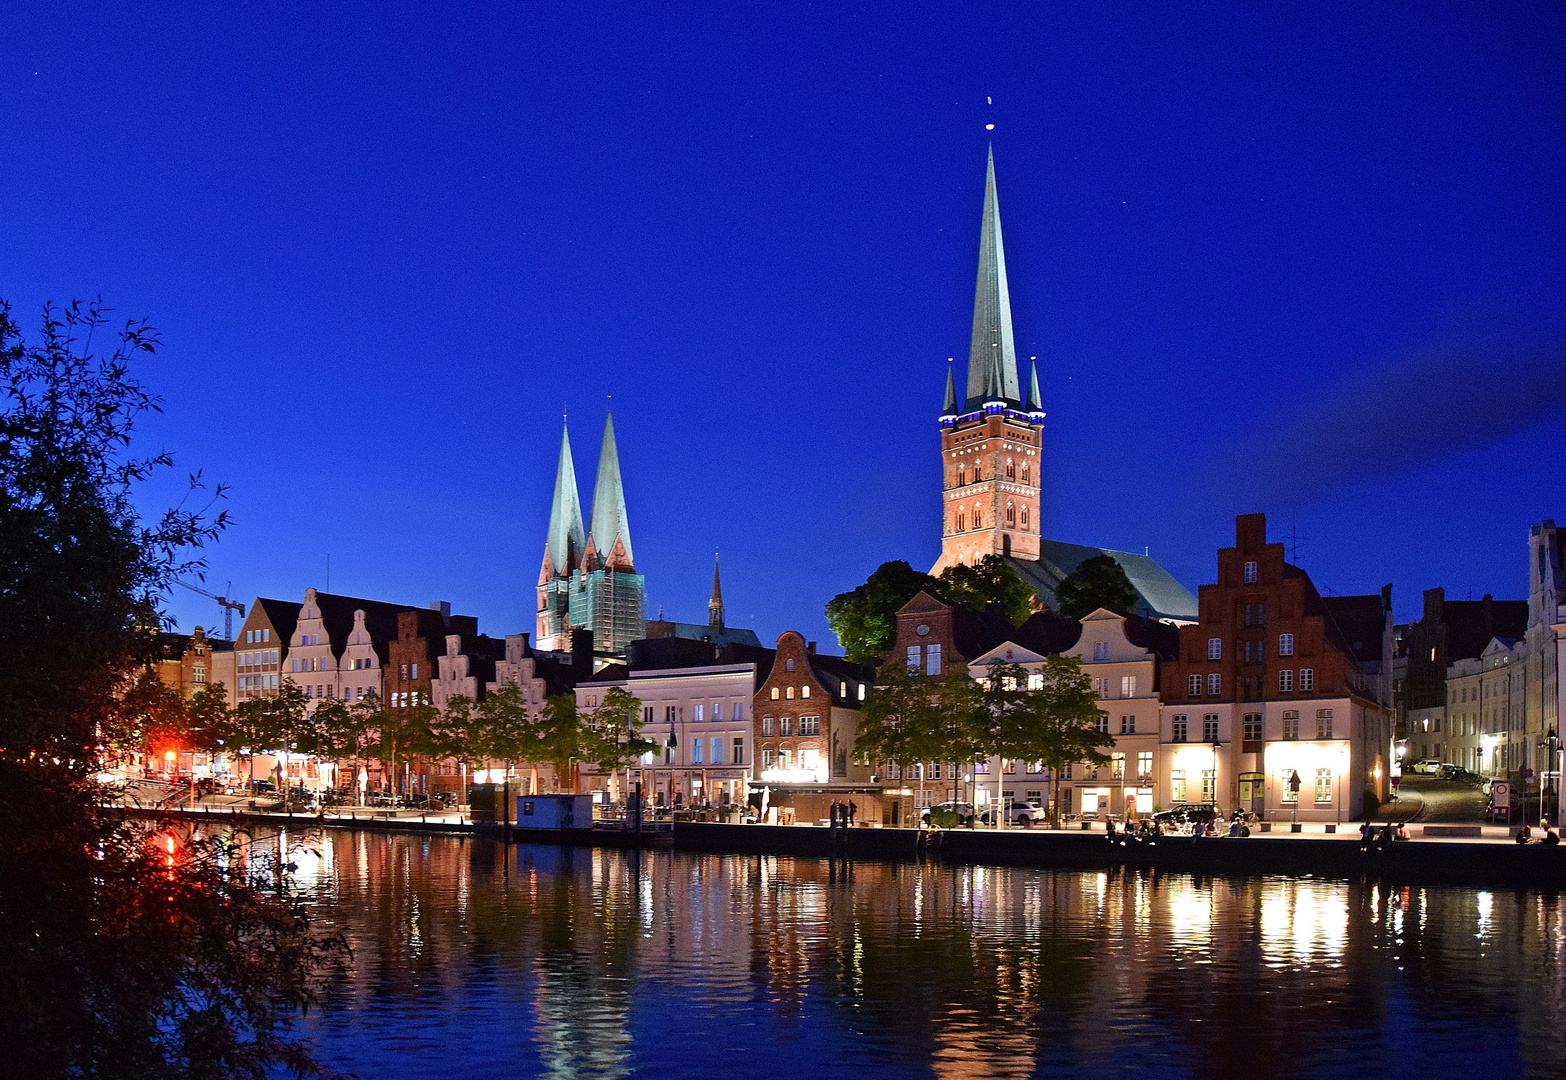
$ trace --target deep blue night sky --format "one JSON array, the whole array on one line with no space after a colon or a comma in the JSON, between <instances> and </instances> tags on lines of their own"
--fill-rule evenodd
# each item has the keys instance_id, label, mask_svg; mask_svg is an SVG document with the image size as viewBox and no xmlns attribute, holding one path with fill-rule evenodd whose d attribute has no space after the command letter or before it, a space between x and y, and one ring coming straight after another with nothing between
<instances>
[{"instance_id":1,"label":"deep blue night sky","mask_svg":"<svg viewBox=\"0 0 1566 1080\"><path fill-rule=\"evenodd\" d=\"M1566 10L1559 6L1180 5L1056 12L1037 5L491 5L159 4L117 13L43 3L13 4L0 25L0 292L30 327L43 300L96 296L159 327L167 346L140 371L166 404L144 439L232 487L233 529L212 553L210 581L242 595L300 596L308 584L340 591L413 604L446 598L493 634L530 630L562 410L568 408L584 500L590 496L607 395L612 393L638 569L647 575L650 614L703 621L714 549L722 550L730 624L828 638L821 605L891 557L927 567L939 551L938 413L947 357L967 354L988 122L993 136L1019 356L1038 355L1046 404L1044 533L1055 539L1150 551L1191 588L1209 579L1237 512L1266 510L1274 536L1298 530L1298 560L1325 589L1368 592L1392 580L1399 619L1415 613L1421 588L1522 597L1529 522L1566 515L1566 208ZM171 599L182 628L218 622L216 605L186 593Z\"/></svg>"}]
</instances>

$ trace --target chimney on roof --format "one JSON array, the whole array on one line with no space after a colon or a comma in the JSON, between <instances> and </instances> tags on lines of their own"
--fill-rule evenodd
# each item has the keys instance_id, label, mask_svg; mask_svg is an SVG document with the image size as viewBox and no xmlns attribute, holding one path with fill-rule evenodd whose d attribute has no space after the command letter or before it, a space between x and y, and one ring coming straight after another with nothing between
<instances>
[{"instance_id":1,"label":"chimney on roof","mask_svg":"<svg viewBox=\"0 0 1566 1080\"><path fill-rule=\"evenodd\" d=\"M451 615L451 603L444 601L432 601L429 605L430 609L439 613L444 622L449 622Z\"/></svg>"},{"instance_id":2,"label":"chimney on roof","mask_svg":"<svg viewBox=\"0 0 1566 1080\"><path fill-rule=\"evenodd\" d=\"M817 644L814 640L807 642L807 653L813 655L816 653L816 648Z\"/></svg>"}]
</instances>

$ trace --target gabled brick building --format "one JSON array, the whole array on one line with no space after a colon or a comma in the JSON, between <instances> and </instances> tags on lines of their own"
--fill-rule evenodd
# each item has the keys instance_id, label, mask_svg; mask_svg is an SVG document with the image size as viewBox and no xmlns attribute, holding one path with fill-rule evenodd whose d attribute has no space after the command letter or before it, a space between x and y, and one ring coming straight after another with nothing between
<instances>
[{"instance_id":1,"label":"gabled brick building","mask_svg":"<svg viewBox=\"0 0 1566 1080\"><path fill-rule=\"evenodd\" d=\"M831 801L855 801L862 821L880 820L879 786L872 784L870 768L856 762L853 751L864 702L870 690L875 669L837 657L822 656L799 634L790 630L779 637L771 670L755 695L753 706L756 777L767 790L770 806L789 807L798 821L827 819Z\"/></svg>"},{"instance_id":2,"label":"gabled brick building","mask_svg":"<svg viewBox=\"0 0 1566 1080\"><path fill-rule=\"evenodd\" d=\"M1165 775L1161 777L1162 803L1215 801L1225 810L1239 806L1285 820L1347 820L1360 813L1367 790L1385 800L1389 778L1392 729L1390 584L1378 595L1322 597L1305 571L1285 562L1283 544L1266 542L1264 514L1238 516L1235 547L1219 549L1217 581L1199 589L1199 622L1180 629L1178 657L1164 667L1162 682ZM1289 782L1297 773L1302 784L1296 804Z\"/></svg>"}]
</instances>

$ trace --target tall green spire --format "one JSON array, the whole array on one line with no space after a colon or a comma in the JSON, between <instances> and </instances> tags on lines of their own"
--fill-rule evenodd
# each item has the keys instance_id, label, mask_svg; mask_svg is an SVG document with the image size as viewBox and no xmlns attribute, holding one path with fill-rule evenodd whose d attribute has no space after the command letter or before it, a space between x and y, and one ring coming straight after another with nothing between
<instances>
[{"instance_id":1,"label":"tall green spire","mask_svg":"<svg viewBox=\"0 0 1566 1080\"><path fill-rule=\"evenodd\" d=\"M958 415L958 404L956 398L954 380L952 359L949 358L946 386L942 416L954 416Z\"/></svg>"},{"instance_id":2,"label":"tall green spire","mask_svg":"<svg viewBox=\"0 0 1566 1080\"><path fill-rule=\"evenodd\" d=\"M1031 366L1030 386L1026 408L1029 413L1042 411L1042 401L1039 386L1036 361Z\"/></svg>"},{"instance_id":3,"label":"tall green spire","mask_svg":"<svg viewBox=\"0 0 1566 1080\"><path fill-rule=\"evenodd\" d=\"M992 146L988 158L981 236L981 242L967 382L967 406L976 407L986 401L1021 402L1004 254L996 191Z\"/></svg>"},{"instance_id":4,"label":"tall green spire","mask_svg":"<svg viewBox=\"0 0 1566 1080\"><path fill-rule=\"evenodd\" d=\"M634 559L628 530L626 506L611 413L606 418L591 512L590 536L599 564L611 564L615 544L618 539L624 551L624 563L611 568L633 572Z\"/></svg>"},{"instance_id":5,"label":"tall green spire","mask_svg":"<svg viewBox=\"0 0 1566 1080\"><path fill-rule=\"evenodd\" d=\"M563 420L561 447L546 544L546 553L557 574L567 575L578 565L585 548L585 536L579 496L567 426Z\"/></svg>"}]
</instances>

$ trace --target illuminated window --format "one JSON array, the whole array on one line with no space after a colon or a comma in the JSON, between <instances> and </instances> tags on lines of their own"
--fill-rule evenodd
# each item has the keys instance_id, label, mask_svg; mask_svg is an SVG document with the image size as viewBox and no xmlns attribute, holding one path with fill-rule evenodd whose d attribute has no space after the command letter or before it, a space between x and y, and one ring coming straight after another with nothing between
<instances>
[{"instance_id":1,"label":"illuminated window","mask_svg":"<svg viewBox=\"0 0 1566 1080\"><path fill-rule=\"evenodd\" d=\"M1125 698L1134 698L1137 693L1137 679L1135 675L1127 675L1121 677L1121 696Z\"/></svg>"},{"instance_id":2,"label":"illuminated window","mask_svg":"<svg viewBox=\"0 0 1566 1080\"><path fill-rule=\"evenodd\" d=\"M1186 782L1183 770L1171 770L1171 800L1176 803L1182 803L1186 801Z\"/></svg>"},{"instance_id":3,"label":"illuminated window","mask_svg":"<svg viewBox=\"0 0 1566 1080\"><path fill-rule=\"evenodd\" d=\"M1115 753L1111 755L1111 780L1123 780L1125 773L1125 754L1121 753Z\"/></svg>"},{"instance_id":4,"label":"illuminated window","mask_svg":"<svg viewBox=\"0 0 1566 1080\"><path fill-rule=\"evenodd\" d=\"M1282 738L1286 740L1297 740L1299 736L1299 714L1297 710L1288 710L1283 713L1283 729Z\"/></svg>"},{"instance_id":5,"label":"illuminated window","mask_svg":"<svg viewBox=\"0 0 1566 1080\"><path fill-rule=\"evenodd\" d=\"M859 701L863 702L865 700L867 689L866 684L860 683L858 686L858 692L857 696Z\"/></svg>"},{"instance_id":6,"label":"illuminated window","mask_svg":"<svg viewBox=\"0 0 1566 1080\"><path fill-rule=\"evenodd\" d=\"M1318 768L1316 772L1315 787L1315 803L1320 804L1329 804L1333 802L1333 794L1332 771L1328 768Z\"/></svg>"},{"instance_id":7,"label":"illuminated window","mask_svg":"<svg viewBox=\"0 0 1566 1080\"><path fill-rule=\"evenodd\" d=\"M791 700L795 698L795 689L792 685L785 689L785 698Z\"/></svg>"},{"instance_id":8,"label":"illuminated window","mask_svg":"<svg viewBox=\"0 0 1566 1080\"><path fill-rule=\"evenodd\" d=\"M1213 769L1205 769L1202 774L1202 802L1212 803L1216 801L1216 777Z\"/></svg>"},{"instance_id":9,"label":"illuminated window","mask_svg":"<svg viewBox=\"0 0 1566 1080\"><path fill-rule=\"evenodd\" d=\"M1246 561L1243 567L1244 579L1244 583L1249 584L1257 583L1257 563L1254 561Z\"/></svg>"},{"instance_id":10,"label":"illuminated window","mask_svg":"<svg viewBox=\"0 0 1566 1080\"><path fill-rule=\"evenodd\" d=\"M1042 673L1033 673L1028 676L1027 687L1030 690L1042 690L1044 686L1044 678Z\"/></svg>"},{"instance_id":11,"label":"illuminated window","mask_svg":"<svg viewBox=\"0 0 1566 1080\"><path fill-rule=\"evenodd\" d=\"M780 696L780 689L776 686L772 686L770 696L772 701L779 700Z\"/></svg>"},{"instance_id":12,"label":"illuminated window","mask_svg":"<svg viewBox=\"0 0 1566 1080\"><path fill-rule=\"evenodd\" d=\"M1279 647L1278 651L1280 656L1292 656L1294 653L1294 634L1279 634Z\"/></svg>"},{"instance_id":13,"label":"illuminated window","mask_svg":"<svg viewBox=\"0 0 1566 1080\"><path fill-rule=\"evenodd\" d=\"M1151 777L1153 768L1153 755L1151 751L1138 752L1137 765L1137 775L1139 780L1146 780Z\"/></svg>"}]
</instances>

